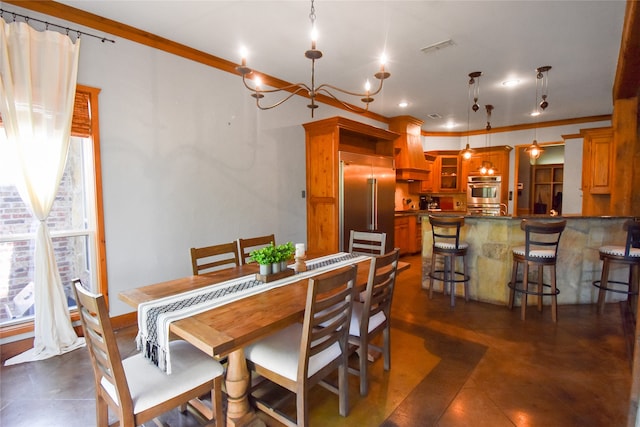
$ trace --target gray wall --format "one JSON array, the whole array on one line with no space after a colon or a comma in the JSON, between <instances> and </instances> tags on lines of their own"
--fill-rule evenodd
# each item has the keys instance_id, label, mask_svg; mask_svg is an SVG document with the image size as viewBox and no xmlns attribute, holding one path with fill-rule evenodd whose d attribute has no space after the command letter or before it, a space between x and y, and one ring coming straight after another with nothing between
<instances>
[{"instance_id":1,"label":"gray wall","mask_svg":"<svg viewBox=\"0 0 640 427\"><path fill-rule=\"evenodd\" d=\"M277 242L306 242L306 200L300 196L305 187L305 136L302 124L312 121L305 99L296 97L274 110L258 111L239 77L119 38L114 45L82 38L78 83L101 88L99 104L105 227L111 316L133 311L117 298L118 293L127 289L191 275L189 248L274 232ZM381 124L321 104L314 120L340 115L377 125Z\"/></svg>"}]
</instances>

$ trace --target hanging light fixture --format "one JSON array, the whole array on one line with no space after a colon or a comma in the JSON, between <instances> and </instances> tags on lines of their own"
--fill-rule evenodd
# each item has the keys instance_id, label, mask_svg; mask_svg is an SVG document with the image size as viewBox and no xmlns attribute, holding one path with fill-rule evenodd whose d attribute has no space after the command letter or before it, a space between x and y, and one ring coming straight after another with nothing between
<instances>
[{"instance_id":1,"label":"hanging light fixture","mask_svg":"<svg viewBox=\"0 0 640 427\"><path fill-rule=\"evenodd\" d=\"M553 67L549 66L544 66L536 68L536 91L535 108L531 115L536 116L536 123L534 129L534 139L531 145L526 148L525 151L529 156L531 162L535 162L540 156L544 150L542 147L538 145L537 138L537 131L538 119L540 115L548 106L548 71ZM541 94L540 103L538 96L539 92Z\"/></svg>"},{"instance_id":2,"label":"hanging light fixture","mask_svg":"<svg viewBox=\"0 0 640 427\"><path fill-rule=\"evenodd\" d=\"M299 83L288 85L274 89L263 89L258 76L254 77L252 85L247 84L247 77L253 73L252 69L247 66L246 57L243 53L241 65L235 68L242 76L243 83L247 89L254 93L250 95L256 99L256 106L262 110L272 109L282 104L297 94L305 93L311 100L307 106L311 111L311 117L315 116L314 111L318 106L315 99L319 94L323 94L338 102L351 111L360 112L368 111L369 104L374 101L373 96L377 95L382 89L384 80L390 77L390 73L385 70L386 56L382 55L380 69L374 76L379 82L378 88L372 92L370 82L366 81L364 93L348 91L329 84L315 85L315 61L323 56L323 52L316 48L317 38L315 23L316 18L314 4L314 0L311 0L311 8L309 16L312 32L311 49L305 52L305 57L311 60L311 84ZM267 94L281 91L291 92L287 96L271 105L262 105L261 100ZM364 103L364 108L354 106L340 99L330 91L336 91L350 96L361 97L361 102Z\"/></svg>"},{"instance_id":3,"label":"hanging light fixture","mask_svg":"<svg viewBox=\"0 0 640 427\"><path fill-rule=\"evenodd\" d=\"M479 97L479 79L482 74L483 73L479 71L469 73L468 103L471 104L472 91L474 101L473 105L470 105L468 110L467 111L467 141L465 149L461 150L459 154L464 159L462 160L467 160L471 158L473 154L473 150L470 147L469 142L470 120L470 110L473 110L474 112L478 111L479 107L477 102Z\"/></svg>"},{"instance_id":4,"label":"hanging light fixture","mask_svg":"<svg viewBox=\"0 0 640 427\"><path fill-rule=\"evenodd\" d=\"M485 108L487 116L487 120L485 138L485 149L488 150L489 144L489 137L490 139L489 133L492 128L491 125L491 116L494 106L490 104L486 104ZM492 162L483 160L480 172L483 175L495 175L495 170L493 166Z\"/></svg>"}]
</instances>

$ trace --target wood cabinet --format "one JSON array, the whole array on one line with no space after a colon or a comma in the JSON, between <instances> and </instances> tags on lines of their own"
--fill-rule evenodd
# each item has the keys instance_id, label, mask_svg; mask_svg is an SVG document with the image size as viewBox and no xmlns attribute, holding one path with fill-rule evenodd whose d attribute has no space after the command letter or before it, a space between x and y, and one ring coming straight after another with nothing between
<instances>
[{"instance_id":1,"label":"wood cabinet","mask_svg":"<svg viewBox=\"0 0 640 427\"><path fill-rule=\"evenodd\" d=\"M423 121L410 116L398 116L390 118L389 123L389 130L395 132L399 135L394 144L395 152L396 174L397 180L404 181L409 181L413 180L418 181L430 179L430 172L429 167L425 159L421 135L421 128Z\"/></svg>"},{"instance_id":2,"label":"wood cabinet","mask_svg":"<svg viewBox=\"0 0 640 427\"><path fill-rule=\"evenodd\" d=\"M430 193L433 192L433 179L428 180L416 181L409 183L409 193L414 194Z\"/></svg>"},{"instance_id":3,"label":"wood cabinet","mask_svg":"<svg viewBox=\"0 0 640 427\"><path fill-rule=\"evenodd\" d=\"M506 146L496 146L484 148L476 148L471 158L467 160L462 160L461 187L461 192L466 192L467 186L467 180L468 176L479 175L481 174L480 170L484 164L487 166L492 165L495 171L495 175L502 176L501 197L501 203L508 204L508 192L509 185L508 181L510 164L509 159L510 152L514 147Z\"/></svg>"},{"instance_id":4,"label":"wood cabinet","mask_svg":"<svg viewBox=\"0 0 640 427\"><path fill-rule=\"evenodd\" d=\"M426 153L424 153L435 158L432 169L432 190L437 193L444 192L460 192L460 177L461 169L460 156L458 155L458 151L431 151Z\"/></svg>"},{"instance_id":5,"label":"wood cabinet","mask_svg":"<svg viewBox=\"0 0 640 427\"><path fill-rule=\"evenodd\" d=\"M306 183L307 205L307 246L315 253L336 253L340 248L339 240L339 151L394 157L394 142L400 136L396 133L340 117L334 117L304 124L306 135Z\"/></svg>"},{"instance_id":6,"label":"wood cabinet","mask_svg":"<svg viewBox=\"0 0 640 427\"><path fill-rule=\"evenodd\" d=\"M396 216L394 223L394 246L400 250L400 255L404 255L410 252L410 221L414 217L408 216Z\"/></svg>"},{"instance_id":7,"label":"wood cabinet","mask_svg":"<svg viewBox=\"0 0 640 427\"><path fill-rule=\"evenodd\" d=\"M419 253L422 249L422 234L421 226L418 222L418 215L399 215L395 217L394 228L394 246L400 249L400 255Z\"/></svg>"},{"instance_id":8,"label":"wood cabinet","mask_svg":"<svg viewBox=\"0 0 640 427\"><path fill-rule=\"evenodd\" d=\"M583 191L587 191L591 194L610 194L612 185L614 163L613 142L613 132L611 127L605 128L589 129L583 131L584 138L583 147Z\"/></svg>"},{"instance_id":9,"label":"wood cabinet","mask_svg":"<svg viewBox=\"0 0 640 427\"><path fill-rule=\"evenodd\" d=\"M551 164L549 165L537 165L532 168L532 176L531 180L532 186L532 190L530 205L530 210L535 214L549 214L552 208L561 214L562 206L563 178L564 164Z\"/></svg>"}]
</instances>

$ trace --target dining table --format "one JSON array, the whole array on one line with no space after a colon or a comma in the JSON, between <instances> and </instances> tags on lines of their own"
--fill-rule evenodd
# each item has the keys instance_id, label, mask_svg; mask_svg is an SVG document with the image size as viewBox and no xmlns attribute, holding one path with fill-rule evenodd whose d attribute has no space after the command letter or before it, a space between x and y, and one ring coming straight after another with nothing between
<instances>
[{"instance_id":1,"label":"dining table","mask_svg":"<svg viewBox=\"0 0 640 427\"><path fill-rule=\"evenodd\" d=\"M170 336L185 340L212 357L219 358L227 357L228 362L225 379L227 398L227 425L232 426L256 425L257 418L249 403L249 389L251 380L243 350L248 345L292 324L303 320L306 302L307 288L310 277L307 273L304 277L282 286L272 287L262 292L229 302L188 317L172 322L169 327ZM256 263L247 264L200 275L186 277L126 290L119 293L119 298L126 303L135 308L143 303L226 282L241 277L258 273L259 269ZM367 284L371 257L361 257L355 264L358 268L357 281L356 286L363 290ZM408 269L409 263L399 261L398 272Z\"/></svg>"}]
</instances>

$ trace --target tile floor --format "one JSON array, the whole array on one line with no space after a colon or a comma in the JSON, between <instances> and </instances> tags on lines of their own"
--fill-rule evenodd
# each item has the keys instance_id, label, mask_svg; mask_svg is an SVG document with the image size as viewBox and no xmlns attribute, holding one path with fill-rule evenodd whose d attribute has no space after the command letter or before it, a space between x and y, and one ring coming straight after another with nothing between
<instances>
[{"instance_id":1,"label":"tile floor","mask_svg":"<svg viewBox=\"0 0 640 427\"><path fill-rule=\"evenodd\" d=\"M359 397L356 377L350 377L350 415L344 419L337 414L337 397L318 386L312 393L311 426L475 426L626 426L631 377L630 358L623 330L623 320L619 304L608 304L603 315L597 315L594 306L559 306L559 324L553 325L548 308L541 314L531 307L524 322L520 320L518 310L459 299L452 310L443 294L435 294L432 301L421 287L421 257L403 257L412 263L411 269L399 276L393 305L392 370L384 372L381 359L371 364L371 381L369 397ZM95 425L93 383L89 358L84 348L44 361L0 368L0 427L44 426L85 427ZM194 417L173 411L162 418L166 425L182 427L199 425ZM119 343L124 357L136 350L133 341L135 329L119 330ZM271 426L276 424L263 414L259 417Z\"/></svg>"}]
</instances>

